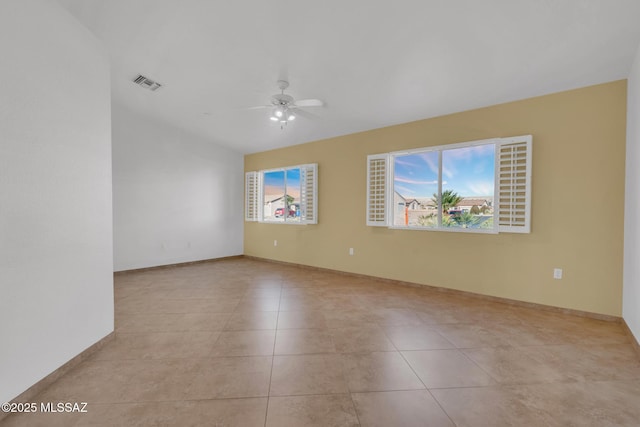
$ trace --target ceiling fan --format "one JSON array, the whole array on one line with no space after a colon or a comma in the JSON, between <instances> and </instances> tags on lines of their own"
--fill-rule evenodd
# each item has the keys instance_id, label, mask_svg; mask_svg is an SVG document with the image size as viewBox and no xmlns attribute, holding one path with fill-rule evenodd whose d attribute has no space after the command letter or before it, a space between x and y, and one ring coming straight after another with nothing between
<instances>
[{"instance_id":1,"label":"ceiling fan","mask_svg":"<svg viewBox=\"0 0 640 427\"><path fill-rule=\"evenodd\" d=\"M271 97L271 104L251 108L253 109L272 108L272 113L269 120L279 123L282 130L290 121L296 120L296 113L302 113L301 107L319 107L324 106L324 101L317 99L306 99L295 101L293 97L284 93L284 90L289 87L289 82L284 80L278 80L277 83L281 91L281 94L276 94Z\"/></svg>"}]
</instances>

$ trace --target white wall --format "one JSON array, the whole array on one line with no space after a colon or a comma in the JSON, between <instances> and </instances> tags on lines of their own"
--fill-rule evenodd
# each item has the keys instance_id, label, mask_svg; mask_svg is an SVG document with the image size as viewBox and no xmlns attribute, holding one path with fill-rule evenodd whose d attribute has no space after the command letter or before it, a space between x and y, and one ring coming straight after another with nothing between
<instances>
[{"instance_id":1,"label":"white wall","mask_svg":"<svg viewBox=\"0 0 640 427\"><path fill-rule=\"evenodd\" d=\"M93 37L53 0L1 0L0 5L0 354L0 403L12 399L113 330L112 227L110 120L110 91L108 59Z\"/></svg>"},{"instance_id":2,"label":"white wall","mask_svg":"<svg viewBox=\"0 0 640 427\"><path fill-rule=\"evenodd\" d=\"M627 129L625 194L624 261L623 286L623 317L638 341L640 341L640 228L639 220L640 216L640 48L639 46L628 82L627 115Z\"/></svg>"},{"instance_id":3,"label":"white wall","mask_svg":"<svg viewBox=\"0 0 640 427\"><path fill-rule=\"evenodd\" d=\"M132 112L114 103L112 110L113 123L114 262L117 271L243 254L243 208L244 180L242 155L179 129Z\"/></svg>"}]
</instances>

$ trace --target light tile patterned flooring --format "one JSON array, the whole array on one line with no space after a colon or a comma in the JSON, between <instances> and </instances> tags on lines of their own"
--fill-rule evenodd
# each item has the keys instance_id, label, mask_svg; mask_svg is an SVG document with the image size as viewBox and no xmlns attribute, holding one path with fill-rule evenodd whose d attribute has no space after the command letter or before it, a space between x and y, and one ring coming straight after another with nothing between
<instances>
[{"instance_id":1,"label":"light tile patterned flooring","mask_svg":"<svg viewBox=\"0 0 640 427\"><path fill-rule=\"evenodd\" d=\"M512 306L469 297L247 259L232 259L181 267L118 275L115 281L116 338L37 397L38 402L88 402L88 414L25 414L6 418L2 424L8 426L289 426L636 426L640 426L640 362L620 324Z\"/></svg>"}]
</instances>

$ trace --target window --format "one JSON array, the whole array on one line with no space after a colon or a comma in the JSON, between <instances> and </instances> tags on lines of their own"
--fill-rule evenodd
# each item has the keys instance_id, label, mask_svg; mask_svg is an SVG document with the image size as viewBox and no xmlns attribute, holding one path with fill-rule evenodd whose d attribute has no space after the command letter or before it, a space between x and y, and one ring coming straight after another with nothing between
<instances>
[{"instance_id":1,"label":"window","mask_svg":"<svg viewBox=\"0 0 640 427\"><path fill-rule=\"evenodd\" d=\"M317 164L312 164L304 165L246 173L245 184L245 220L275 223L310 224L317 224Z\"/></svg>"},{"instance_id":2,"label":"window","mask_svg":"<svg viewBox=\"0 0 640 427\"><path fill-rule=\"evenodd\" d=\"M518 137L485 140L433 147L402 152L386 153L368 156L367 225L397 228L495 233L500 232L530 233L531 135Z\"/></svg>"}]
</instances>

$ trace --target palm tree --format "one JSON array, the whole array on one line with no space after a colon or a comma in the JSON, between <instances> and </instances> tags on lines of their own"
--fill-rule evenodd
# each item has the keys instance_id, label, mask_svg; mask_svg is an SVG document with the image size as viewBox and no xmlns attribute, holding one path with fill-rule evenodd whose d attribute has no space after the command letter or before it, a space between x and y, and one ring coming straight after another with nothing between
<instances>
[{"instance_id":1,"label":"palm tree","mask_svg":"<svg viewBox=\"0 0 640 427\"><path fill-rule=\"evenodd\" d=\"M447 213L450 209L456 206L463 198L456 193L452 190L446 190L442 192L442 202L440 203L443 213ZM438 198L435 192L431 200L434 205L438 206Z\"/></svg>"},{"instance_id":2,"label":"palm tree","mask_svg":"<svg viewBox=\"0 0 640 427\"><path fill-rule=\"evenodd\" d=\"M295 216L291 214L293 203L295 199L291 196L287 194L285 194L285 198L286 206L285 210L283 211L286 216L288 217Z\"/></svg>"},{"instance_id":3,"label":"palm tree","mask_svg":"<svg viewBox=\"0 0 640 427\"><path fill-rule=\"evenodd\" d=\"M455 222L463 228L469 228L477 224L479 220L480 219L476 216L470 213L465 211L455 218Z\"/></svg>"}]
</instances>

